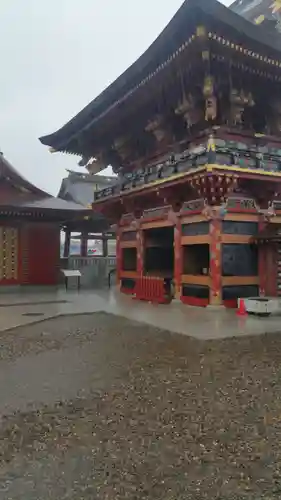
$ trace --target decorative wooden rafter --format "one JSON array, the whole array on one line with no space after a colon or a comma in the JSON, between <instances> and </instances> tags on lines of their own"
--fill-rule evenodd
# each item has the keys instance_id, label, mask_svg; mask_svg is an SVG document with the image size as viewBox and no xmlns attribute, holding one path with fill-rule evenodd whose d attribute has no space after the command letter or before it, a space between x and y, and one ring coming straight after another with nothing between
<instances>
[{"instance_id":1,"label":"decorative wooden rafter","mask_svg":"<svg viewBox=\"0 0 281 500\"><path fill-rule=\"evenodd\" d=\"M152 120L148 122L147 126L145 127L145 131L153 134L158 142L159 142L163 141L166 137L167 133L165 129L163 116L159 115L156 115Z\"/></svg>"},{"instance_id":2,"label":"decorative wooden rafter","mask_svg":"<svg viewBox=\"0 0 281 500\"><path fill-rule=\"evenodd\" d=\"M181 208L181 214L187 214L195 212L201 213L205 206L204 198L197 198L199 199L195 199L188 201L184 202Z\"/></svg>"},{"instance_id":3,"label":"decorative wooden rafter","mask_svg":"<svg viewBox=\"0 0 281 500\"><path fill-rule=\"evenodd\" d=\"M276 215L274 201L280 192L279 183L271 182L265 183L261 181L249 181L241 179L240 182L241 184L252 199L257 213L261 216L261 220L268 221Z\"/></svg>"},{"instance_id":4,"label":"decorative wooden rafter","mask_svg":"<svg viewBox=\"0 0 281 500\"><path fill-rule=\"evenodd\" d=\"M102 154L101 153L88 160L88 162L84 165L87 170L90 174L96 174L96 173L101 171L107 167L105 166L107 166L103 160Z\"/></svg>"},{"instance_id":5,"label":"decorative wooden rafter","mask_svg":"<svg viewBox=\"0 0 281 500\"><path fill-rule=\"evenodd\" d=\"M255 201L258 210L267 210L268 208L278 196L281 191L280 183L272 182L269 181L265 183L261 180L241 180L241 184L246 187L247 190L251 196Z\"/></svg>"},{"instance_id":6,"label":"decorative wooden rafter","mask_svg":"<svg viewBox=\"0 0 281 500\"><path fill-rule=\"evenodd\" d=\"M186 124L187 128L191 128L194 125L199 122L200 118L200 111L197 106L196 108L196 103L194 98L190 93L187 97L185 96L182 101L178 104L178 106L175 110L175 114L183 116L184 120Z\"/></svg>"},{"instance_id":7,"label":"decorative wooden rafter","mask_svg":"<svg viewBox=\"0 0 281 500\"><path fill-rule=\"evenodd\" d=\"M202 211L202 213L206 218L208 220L223 220L228 211L227 207L227 203L225 202L220 205L216 206L211 206L206 203Z\"/></svg>"},{"instance_id":8,"label":"decorative wooden rafter","mask_svg":"<svg viewBox=\"0 0 281 500\"><path fill-rule=\"evenodd\" d=\"M214 82L212 77L210 76L206 76L205 79L203 89L203 94L205 98L205 120L208 121L214 121L217 116L217 99L214 93Z\"/></svg>"},{"instance_id":9,"label":"decorative wooden rafter","mask_svg":"<svg viewBox=\"0 0 281 500\"><path fill-rule=\"evenodd\" d=\"M274 202L270 202L272 203L269 203L267 208L266 209L262 209L257 206L257 210L259 215L261 215L264 220L269 222L272 217L276 216L276 214L274 206Z\"/></svg>"},{"instance_id":10,"label":"decorative wooden rafter","mask_svg":"<svg viewBox=\"0 0 281 500\"><path fill-rule=\"evenodd\" d=\"M246 93L242 88L241 92L236 89L232 89L230 94L231 112L231 124L241 126L242 124L242 119L243 113L246 107L253 107L255 104L253 97L251 93Z\"/></svg>"},{"instance_id":11,"label":"decorative wooden rafter","mask_svg":"<svg viewBox=\"0 0 281 500\"><path fill-rule=\"evenodd\" d=\"M237 185L238 181L238 176L234 175L221 175L217 174L207 175L204 173L193 177L190 181L191 187L197 191L198 197L203 198L206 202L207 205L214 206L221 206L221 204L225 203L230 194L231 194Z\"/></svg>"},{"instance_id":12,"label":"decorative wooden rafter","mask_svg":"<svg viewBox=\"0 0 281 500\"><path fill-rule=\"evenodd\" d=\"M131 148L130 146L128 137L120 137L114 141L114 148L117 152L120 157L123 161L127 160L131 152Z\"/></svg>"}]
</instances>

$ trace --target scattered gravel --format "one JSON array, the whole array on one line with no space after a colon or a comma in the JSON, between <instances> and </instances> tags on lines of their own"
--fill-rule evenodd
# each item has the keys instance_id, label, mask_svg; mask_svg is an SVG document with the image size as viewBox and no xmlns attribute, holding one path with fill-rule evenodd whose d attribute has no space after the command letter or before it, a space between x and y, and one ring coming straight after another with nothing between
<instances>
[{"instance_id":1,"label":"scattered gravel","mask_svg":"<svg viewBox=\"0 0 281 500\"><path fill-rule=\"evenodd\" d=\"M25 327L0 335L0 368L15 365L24 357L32 360L48 353L67 352L71 349L85 348L89 354L82 369L89 373L87 384L79 395L25 411L2 415L0 426L0 500L80 499L137 500L238 500L281 499L281 337L277 334L201 342L187 337L170 333L102 313L97 314L54 319L44 323ZM41 375L30 370L19 384L27 384L32 395L33 379Z\"/></svg>"}]
</instances>

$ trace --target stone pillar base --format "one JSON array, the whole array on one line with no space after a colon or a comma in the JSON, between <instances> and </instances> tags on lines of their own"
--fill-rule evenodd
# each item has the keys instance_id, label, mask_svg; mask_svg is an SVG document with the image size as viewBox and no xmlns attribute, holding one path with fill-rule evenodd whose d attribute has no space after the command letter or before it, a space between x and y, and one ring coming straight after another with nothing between
<instances>
[{"instance_id":1,"label":"stone pillar base","mask_svg":"<svg viewBox=\"0 0 281 500\"><path fill-rule=\"evenodd\" d=\"M209 304L207 307L208 312L209 311L215 311L213 312L220 311L221 311L224 306L222 305L224 304L216 305Z\"/></svg>"}]
</instances>

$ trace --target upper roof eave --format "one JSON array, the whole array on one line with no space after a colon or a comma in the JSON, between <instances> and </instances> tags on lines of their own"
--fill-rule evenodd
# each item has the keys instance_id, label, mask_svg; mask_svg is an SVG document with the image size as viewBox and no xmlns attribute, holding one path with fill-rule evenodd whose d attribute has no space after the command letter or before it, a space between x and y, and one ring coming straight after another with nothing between
<instances>
[{"instance_id":1,"label":"upper roof eave","mask_svg":"<svg viewBox=\"0 0 281 500\"><path fill-rule=\"evenodd\" d=\"M67 214L77 214L83 216L92 215L92 210L74 201L66 201L58 197L53 197L48 193L38 188L23 177L13 165L5 158L3 154L0 154L0 172L4 178L10 180L16 188L12 194L10 193L6 196L1 196L0 203L0 211L6 210L10 211L27 212L53 212Z\"/></svg>"},{"instance_id":2,"label":"upper roof eave","mask_svg":"<svg viewBox=\"0 0 281 500\"><path fill-rule=\"evenodd\" d=\"M6 210L20 212L18 213L29 211L27 212L57 213L70 214L68 215L75 214L82 216L94 215L92 210L77 203L50 196L43 198L45 199L39 198L36 199L28 197L28 196L22 199L13 198L0 203L0 211Z\"/></svg>"},{"instance_id":3,"label":"upper roof eave","mask_svg":"<svg viewBox=\"0 0 281 500\"><path fill-rule=\"evenodd\" d=\"M0 155L0 172L1 172L6 176L11 178L22 187L28 190L34 194L44 197L47 196L51 196L46 192L42 190L27 180L4 156L2 152Z\"/></svg>"},{"instance_id":4,"label":"upper roof eave","mask_svg":"<svg viewBox=\"0 0 281 500\"><path fill-rule=\"evenodd\" d=\"M62 127L54 133L39 138L40 142L57 150L66 151L68 143L78 134L91 125L114 101L121 97L120 92L126 93L123 88L137 76L141 79L141 74L152 60L160 53L166 45L167 57L169 56L169 40L172 39L183 23L183 18L187 19L187 16L193 12L197 11L215 18L221 23L229 25L238 31L243 35L261 45L267 46L276 56L281 53L281 46L279 48L276 42L276 36L263 29L263 26L257 26L225 6L221 4L218 0L185 0L183 4L168 24L161 33L145 52L122 74L110 85L81 111Z\"/></svg>"}]
</instances>

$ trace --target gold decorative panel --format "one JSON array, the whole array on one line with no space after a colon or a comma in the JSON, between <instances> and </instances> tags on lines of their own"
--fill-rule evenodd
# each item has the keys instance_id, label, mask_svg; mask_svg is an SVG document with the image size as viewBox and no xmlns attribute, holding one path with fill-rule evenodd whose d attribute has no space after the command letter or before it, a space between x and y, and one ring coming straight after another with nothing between
<instances>
[{"instance_id":1,"label":"gold decorative panel","mask_svg":"<svg viewBox=\"0 0 281 500\"><path fill-rule=\"evenodd\" d=\"M0 227L0 281L16 281L18 278L18 229L9 227Z\"/></svg>"}]
</instances>

